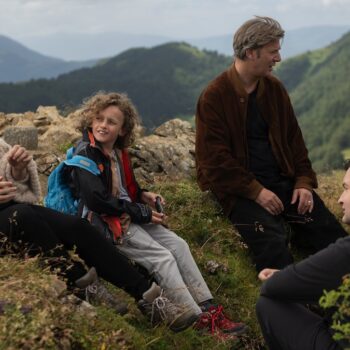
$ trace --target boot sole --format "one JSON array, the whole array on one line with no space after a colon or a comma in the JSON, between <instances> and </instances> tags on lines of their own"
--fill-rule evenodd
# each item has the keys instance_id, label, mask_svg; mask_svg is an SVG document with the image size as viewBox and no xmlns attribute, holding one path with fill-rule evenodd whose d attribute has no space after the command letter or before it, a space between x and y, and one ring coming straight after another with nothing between
<instances>
[{"instance_id":1,"label":"boot sole","mask_svg":"<svg viewBox=\"0 0 350 350\"><path fill-rule=\"evenodd\" d=\"M175 323L170 324L169 326L170 330L171 330L176 333L180 332L188 328L194 324L198 319L199 315L193 315L187 319L184 323L180 325L176 325L176 321L176 320L174 321Z\"/></svg>"}]
</instances>

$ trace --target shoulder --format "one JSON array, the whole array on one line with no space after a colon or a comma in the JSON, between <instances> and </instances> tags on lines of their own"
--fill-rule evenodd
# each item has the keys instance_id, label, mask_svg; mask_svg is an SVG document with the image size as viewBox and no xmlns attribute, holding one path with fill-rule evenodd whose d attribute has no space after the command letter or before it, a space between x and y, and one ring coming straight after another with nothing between
<instances>
[{"instance_id":1,"label":"shoulder","mask_svg":"<svg viewBox=\"0 0 350 350\"><path fill-rule=\"evenodd\" d=\"M211 81L209 83L205 89L203 91L201 95L203 97L205 97L213 95L217 95L225 92L228 84L230 83L228 73L229 72L225 71Z\"/></svg>"},{"instance_id":2,"label":"shoulder","mask_svg":"<svg viewBox=\"0 0 350 350\"><path fill-rule=\"evenodd\" d=\"M230 85L230 81L228 71L224 71L218 76L212 80L202 92L198 100L198 107L204 104L208 103L214 106L221 105L223 99L234 92Z\"/></svg>"}]
</instances>

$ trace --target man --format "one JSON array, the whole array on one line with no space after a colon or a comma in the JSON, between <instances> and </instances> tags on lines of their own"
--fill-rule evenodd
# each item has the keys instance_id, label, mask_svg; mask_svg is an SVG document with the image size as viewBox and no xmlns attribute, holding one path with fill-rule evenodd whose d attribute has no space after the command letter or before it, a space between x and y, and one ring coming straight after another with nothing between
<instances>
[{"instance_id":1,"label":"man","mask_svg":"<svg viewBox=\"0 0 350 350\"><path fill-rule=\"evenodd\" d=\"M270 349L286 349L290 350L309 349L325 349L329 350L334 349L349 348L350 344L338 344L332 338L332 333L326 320L315 314L302 305L302 303L316 304L325 290L331 290L339 287L342 281L342 277L350 272L350 236L339 240L325 249L295 265L291 265L281 271L273 269L263 269L258 276L263 281L267 280L262 288L260 297L257 304L257 314L266 342ZM338 201L343 207L343 223L350 224L350 170L348 169L343 181L344 190Z\"/></svg>"},{"instance_id":2,"label":"man","mask_svg":"<svg viewBox=\"0 0 350 350\"><path fill-rule=\"evenodd\" d=\"M269 17L257 17L244 23L235 33L233 46L235 59L231 67L210 83L202 93L197 104L196 123L196 161L198 182L201 189L212 191L223 208L225 213L233 223L252 252L257 271L261 271L264 267L282 268L294 261L288 249L289 236L285 222L289 222L298 239L302 239L313 252L324 248L346 233L313 190L317 185L316 176L311 166L306 147L288 95L280 81L271 74L275 64L281 61L280 50L280 42L284 36L284 31L278 22Z\"/></svg>"}]
</instances>

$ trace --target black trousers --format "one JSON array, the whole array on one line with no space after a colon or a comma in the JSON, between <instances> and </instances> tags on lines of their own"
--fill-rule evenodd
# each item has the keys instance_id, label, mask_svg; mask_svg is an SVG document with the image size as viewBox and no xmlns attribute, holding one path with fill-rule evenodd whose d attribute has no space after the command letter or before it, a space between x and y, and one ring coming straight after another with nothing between
<instances>
[{"instance_id":1,"label":"black trousers","mask_svg":"<svg viewBox=\"0 0 350 350\"><path fill-rule=\"evenodd\" d=\"M317 194L313 192L314 209L310 214L300 215L297 212L297 205L291 205L290 202L292 197L293 189L289 184L283 184L270 189L280 198L284 205L284 212L280 215L276 216L272 215L259 205L255 201L243 198L238 198L233 211L229 217L230 220L235 226L253 254L253 259L258 272L265 268L273 268L280 269L293 262L293 258L288 248L289 239L288 230L288 223L295 235L296 243L306 245L310 253L314 253L326 247L338 239L347 235L341 225L335 217L326 207L323 202Z\"/></svg>"},{"instance_id":2,"label":"black trousers","mask_svg":"<svg viewBox=\"0 0 350 350\"><path fill-rule=\"evenodd\" d=\"M332 338L328 323L325 320L302 305L297 303L287 303L264 297L259 297L256 307L258 318L265 341L270 350L338 350L342 349Z\"/></svg>"},{"instance_id":3,"label":"black trousers","mask_svg":"<svg viewBox=\"0 0 350 350\"><path fill-rule=\"evenodd\" d=\"M149 282L124 256L119 253L113 245L106 241L94 227L87 221L74 216L63 214L45 207L26 204L12 204L0 209L0 231L12 242L16 245L25 246L27 252L31 255L42 254L50 263L51 267L59 267L67 279L69 284L74 285L74 281L86 274L86 269L80 262L72 260L67 250L76 247L76 252L85 262L89 267L95 267L100 276L116 286L122 288L136 299L140 299L142 295L149 287Z\"/></svg>"},{"instance_id":4,"label":"black trousers","mask_svg":"<svg viewBox=\"0 0 350 350\"><path fill-rule=\"evenodd\" d=\"M281 271L277 272L262 285L261 294L256 306L257 316L266 342L271 350L298 350L302 349L313 350L332 350L344 348L349 349L349 344L338 345L332 338L329 322L332 315L330 314L323 318L312 312L303 305L308 304L317 304L323 292L338 288L342 282L342 277L350 272L350 237L349 235L315 254L294 265L290 265ZM344 323L349 322L344 319Z\"/></svg>"}]
</instances>

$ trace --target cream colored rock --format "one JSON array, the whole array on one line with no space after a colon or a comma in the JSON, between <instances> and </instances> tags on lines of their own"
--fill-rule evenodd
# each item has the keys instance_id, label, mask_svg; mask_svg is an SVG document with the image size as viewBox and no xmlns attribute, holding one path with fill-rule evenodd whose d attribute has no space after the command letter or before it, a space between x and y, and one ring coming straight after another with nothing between
<instances>
[{"instance_id":1,"label":"cream colored rock","mask_svg":"<svg viewBox=\"0 0 350 350\"><path fill-rule=\"evenodd\" d=\"M155 130L154 135L150 135L139 139L136 143L130 150L136 175L147 181L152 181L157 177L166 175L171 178L191 177L193 174L195 166L194 153L194 130L188 122L177 119L166 122Z\"/></svg>"},{"instance_id":2,"label":"cream colored rock","mask_svg":"<svg viewBox=\"0 0 350 350\"><path fill-rule=\"evenodd\" d=\"M50 150L56 150L66 146L75 142L81 137L81 133L71 127L66 125L64 123L60 125L54 125L50 126L48 130L43 134L39 138L41 146Z\"/></svg>"}]
</instances>

